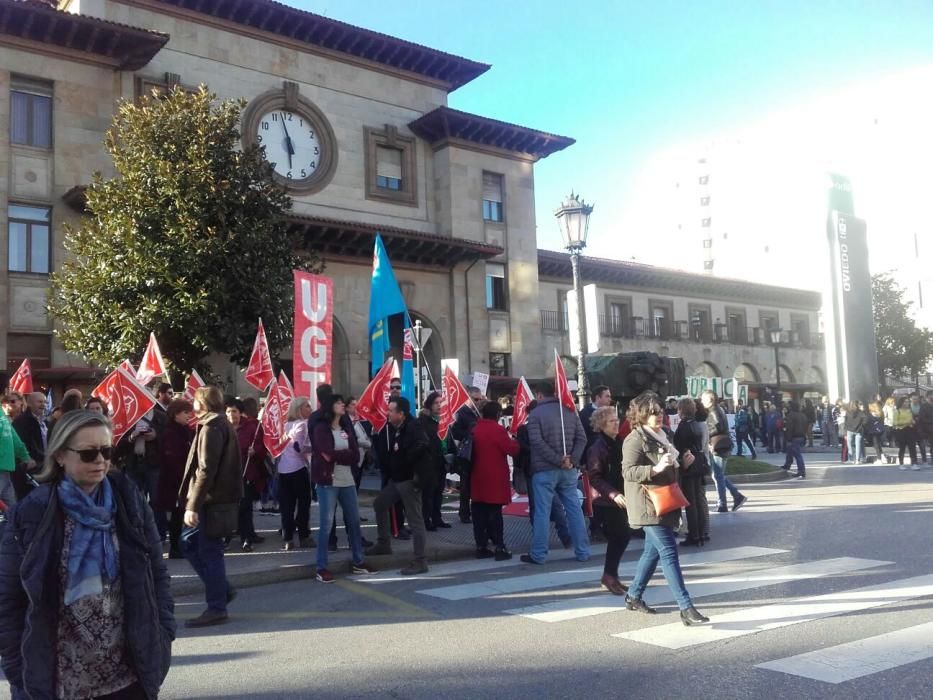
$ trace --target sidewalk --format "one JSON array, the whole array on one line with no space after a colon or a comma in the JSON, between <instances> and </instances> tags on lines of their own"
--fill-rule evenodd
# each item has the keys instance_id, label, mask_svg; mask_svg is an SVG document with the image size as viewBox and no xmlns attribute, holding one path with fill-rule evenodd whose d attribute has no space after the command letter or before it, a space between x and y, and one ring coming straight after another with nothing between
<instances>
[{"instance_id":1,"label":"sidewalk","mask_svg":"<svg viewBox=\"0 0 933 700\"><path fill-rule=\"evenodd\" d=\"M255 545L252 553L242 552L239 538L234 537L224 558L229 581L236 587L249 587L278 582L314 578L316 549L296 549L285 553L278 531L280 515L254 512L254 521L258 534L266 538L264 543ZM457 514L457 499L447 498L444 508L444 519L453 527L427 533L426 551L429 565L439 562L473 557L475 550L472 525L462 524ZM172 582L172 591L176 596L200 593L204 588L186 560L166 560ZM529 550L531 538L531 527L527 518L505 516L505 539L515 558ZM360 495L360 514L369 521L362 523L364 537L373 542L377 540L372 501L378 487L378 477L364 477ZM393 555L367 558L368 562L379 570L398 570L412 561L412 541L392 539ZM329 553L329 568L338 576L349 575L350 553L338 508L338 551ZM313 502L311 510L312 537L317 541L319 513L317 504ZM558 549L563 546L552 528L551 548Z\"/></svg>"},{"instance_id":2,"label":"sidewalk","mask_svg":"<svg viewBox=\"0 0 933 700\"><path fill-rule=\"evenodd\" d=\"M254 522L258 533L267 539L264 543L254 546L254 552L242 553L240 540L234 537L224 558L228 577L235 587L250 587L279 582L314 578L316 548L283 551L279 533L280 515L254 512ZM475 548L472 525L462 524L457 515L457 497L446 497L443 517L453 527L427 533L427 556L429 564L474 557ZM377 537L372 501L380 487L379 475L366 474L362 481L360 495L360 515L369 520L362 523L363 537L375 543ZM167 560L173 592L176 596L200 593L204 588L186 560ZM531 541L531 525L526 517L504 516L506 544L516 557L529 550ZM412 561L412 541L392 539L393 555L368 558L368 563L380 570L398 570ZM338 576L349 574L350 552L338 509L338 551L329 553L329 567ZM769 454L761 448L758 452L758 459L773 464L777 470L784 461L783 453ZM838 456L838 451L814 447L805 451L805 457L812 455L823 461L832 455ZM319 511L314 502L311 509L312 535L317 542ZM563 547L552 525L550 547L555 550ZM766 481L776 480L769 476Z\"/></svg>"}]
</instances>

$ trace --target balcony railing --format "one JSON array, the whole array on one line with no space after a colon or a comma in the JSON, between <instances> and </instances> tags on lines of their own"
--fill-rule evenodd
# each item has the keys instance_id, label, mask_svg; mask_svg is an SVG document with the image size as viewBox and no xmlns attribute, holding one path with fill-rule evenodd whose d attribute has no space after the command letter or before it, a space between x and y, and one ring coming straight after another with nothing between
<instances>
[{"instance_id":1,"label":"balcony railing","mask_svg":"<svg viewBox=\"0 0 933 700\"><path fill-rule=\"evenodd\" d=\"M673 321L640 317L625 317L599 314L600 335L604 337L633 339L640 338L703 344L733 344L747 346L770 346L768 329L737 324L705 324L681 320ZM823 335L816 333L800 333L796 331L784 331L782 345L812 349L823 349ZM541 327L544 332L564 333L569 331L569 323L566 313L541 309Z\"/></svg>"}]
</instances>

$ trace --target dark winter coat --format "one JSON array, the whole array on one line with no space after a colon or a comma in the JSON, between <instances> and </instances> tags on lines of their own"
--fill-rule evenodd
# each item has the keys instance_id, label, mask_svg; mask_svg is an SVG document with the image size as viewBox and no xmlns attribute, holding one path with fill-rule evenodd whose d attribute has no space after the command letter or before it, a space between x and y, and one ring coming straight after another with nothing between
<instances>
[{"instance_id":1,"label":"dark winter coat","mask_svg":"<svg viewBox=\"0 0 933 700\"><path fill-rule=\"evenodd\" d=\"M517 457L520 450L520 444L511 438L506 429L495 420L487 419L479 419L473 429L472 466L470 481L470 497L475 502L498 505L505 505L511 503L511 491L509 466L507 456Z\"/></svg>"},{"instance_id":2,"label":"dark winter coat","mask_svg":"<svg viewBox=\"0 0 933 700\"><path fill-rule=\"evenodd\" d=\"M264 443L264 437L262 428L258 419L243 415L236 427L236 431L241 461L245 480L253 484L256 492L261 493L265 490L268 474L265 467L265 460L267 456L267 450ZM249 455L249 451L252 446L253 452L252 458Z\"/></svg>"},{"instance_id":3,"label":"dark winter coat","mask_svg":"<svg viewBox=\"0 0 933 700\"><path fill-rule=\"evenodd\" d=\"M540 401L529 417L527 424L531 455L530 470L531 474L561 468L561 460L565 454L569 454L575 466L581 466L583 453L586 446L586 435L577 413L562 406L556 398L548 398ZM563 412L563 437L561 431L561 412Z\"/></svg>"},{"instance_id":4,"label":"dark winter coat","mask_svg":"<svg viewBox=\"0 0 933 700\"><path fill-rule=\"evenodd\" d=\"M417 419L427 438L430 444L429 451L435 472L435 484L445 482L447 471L447 463L445 457L447 450L447 440L441 440L438 434L439 428L439 422L429 411L422 409Z\"/></svg>"},{"instance_id":5,"label":"dark winter coat","mask_svg":"<svg viewBox=\"0 0 933 700\"><path fill-rule=\"evenodd\" d=\"M624 482L621 469L622 447L623 442L617 438L611 438L603 432L599 432L594 437L587 450L586 459L586 469L590 485L600 496L593 500L593 505L611 506L618 507L614 499L620 495L624 495Z\"/></svg>"},{"instance_id":6,"label":"dark winter coat","mask_svg":"<svg viewBox=\"0 0 933 700\"><path fill-rule=\"evenodd\" d=\"M336 450L334 437L331 425L322 419L316 423L311 439L312 448L311 471L311 480L318 485L329 486L333 484L333 476L335 465L339 464L350 466L354 474L359 465L360 455L355 430L346 430L343 419L340 423L341 429L345 434L348 442L348 448L343 450Z\"/></svg>"},{"instance_id":7,"label":"dark winter coat","mask_svg":"<svg viewBox=\"0 0 933 700\"><path fill-rule=\"evenodd\" d=\"M0 648L3 672L11 685L13 699L51 700L55 697L56 645L60 599L59 567L64 539L64 517L54 484L44 484L35 490L14 510L0 547ZM127 649L126 658L148 698L156 698L171 663L171 645L175 635L174 605L170 589L170 580L162 558L162 546L152 513L139 492L123 474L113 472L108 475L117 507L116 530L119 546L121 580L124 599L124 630Z\"/></svg>"},{"instance_id":8,"label":"dark winter coat","mask_svg":"<svg viewBox=\"0 0 933 700\"><path fill-rule=\"evenodd\" d=\"M850 432L857 433L862 433L866 426L866 414L860 410L847 412L845 419L845 429Z\"/></svg>"},{"instance_id":9,"label":"dark winter coat","mask_svg":"<svg viewBox=\"0 0 933 700\"><path fill-rule=\"evenodd\" d=\"M398 483L416 479L419 489L430 489L434 484L434 472L429 440L419 422L413 416L407 416L403 423L397 428L388 422L373 439L373 446L378 458L378 463L391 480Z\"/></svg>"},{"instance_id":10,"label":"dark winter coat","mask_svg":"<svg viewBox=\"0 0 933 700\"><path fill-rule=\"evenodd\" d=\"M165 426L160 445L161 453L160 457L162 465L158 485L158 492L155 505L158 510L165 511L172 511L178 506L179 492L185 473L185 469L194 433L188 426L172 421Z\"/></svg>"},{"instance_id":11,"label":"dark winter coat","mask_svg":"<svg viewBox=\"0 0 933 700\"><path fill-rule=\"evenodd\" d=\"M681 514L676 510L659 517L656 513L644 486L649 488L666 485L676 482L678 478L678 469L676 465L667 468L659 474L654 474L651 469L658 464L662 454L662 444L639 427L628 434L623 444L622 468L629 523L634 527L658 525L672 528L677 526Z\"/></svg>"},{"instance_id":12,"label":"dark winter coat","mask_svg":"<svg viewBox=\"0 0 933 700\"><path fill-rule=\"evenodd\" d=\"M235 430L223 415L209 412L199 420L187 461L185 476L178 496L185 504L185 510L199 512L203 506L208 505L239 503L243 495L242 465Z\"/></svg>"}]
</instances>

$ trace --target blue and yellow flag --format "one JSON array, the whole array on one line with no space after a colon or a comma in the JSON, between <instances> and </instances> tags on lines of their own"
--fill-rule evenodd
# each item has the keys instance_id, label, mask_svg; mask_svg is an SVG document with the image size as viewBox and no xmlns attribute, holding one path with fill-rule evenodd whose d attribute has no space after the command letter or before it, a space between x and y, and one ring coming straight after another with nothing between
<instances>
[{"instance_id":1,"label":"blue and yellow flag","mask_svg":"<svg viewBox=\"0 0 933 700\"><path fill-rule=\"evenodd\" d=\"M402 313L408 318L407 309L382 240L378 233L375 239L369 315L369 328L371 359L371 375L375 375L383 365L386 354L390 348L388 316Z\"/></svg>"}]
</instances>

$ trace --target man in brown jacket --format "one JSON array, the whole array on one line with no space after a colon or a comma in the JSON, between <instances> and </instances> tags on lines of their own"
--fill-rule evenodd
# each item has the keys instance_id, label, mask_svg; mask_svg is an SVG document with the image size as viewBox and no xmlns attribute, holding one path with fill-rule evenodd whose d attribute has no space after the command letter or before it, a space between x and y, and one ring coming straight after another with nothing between
<instances>
[{"instance_id":1,"label":"man in brown jacket","mask_svg":"<svg viewBox=\"0 0 933 700\"><path fill-rule=\"evenodd\" d=\"M179 496L185 503L184 523L188 527L181 533L185 555L205 586L207 609L198 617L186 622L187 627L200 627L224 623L227 619L227 605L235 596L235 591L227 581L224 562L224 538L236 531L238 506L243 494L242 469L240 454L235 431L224 415L223 395L217 387L203 387L196 390L194 398L194 409L199 418Z\"/></svg>"}]
</instances>

